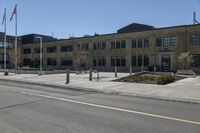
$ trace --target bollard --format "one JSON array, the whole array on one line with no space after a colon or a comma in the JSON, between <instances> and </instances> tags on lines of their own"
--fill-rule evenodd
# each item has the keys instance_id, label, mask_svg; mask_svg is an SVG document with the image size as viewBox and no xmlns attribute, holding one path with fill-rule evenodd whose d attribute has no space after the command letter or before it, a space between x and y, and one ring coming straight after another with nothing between
<instances>
[{"instance_id":1,"label":"bollard","mask_svg":"<svg viewBox=\"0 0 200 133\"><path fill-rule=\"evenodd\" d=\"M92 81L92 68L90 68L89 71L89 80Z\"/></svg>"},{"instance_id":2,"label":"bollard","mask_svg":"<svg viewBox=\"0 0 200 133\"><path fill-rule=\"evenodd\" d=\"M132 74L132 66L130 66L130 77Z\"/></svg>"},{"instance_id":3,"label":"bollard","mask_svg":"<svg viewBox=\"0 0 200 133\"><path fill-rule=\"evenodd\" d=\"M99 71L97 71L97 80L99 80Z\"/></svg>"},{"instance_id":4,"label":"bollard","mask_svg":"<svg viewBox=\"0 0 200 133\"><path fill-rule=\"evenodd\" d=\"M117 77L117 66L115 66L115 77Z\"/></svg>"},{"instance_id":5,"label":"bollard","mask_svg":"<svg viewBox=\"0 0 200 133\"><path fill-rule=\"evenodd\" d=\"M70 80L70 70L68 68L66 71L66 84L69 84Z\"/></svg>"}]
</instances>

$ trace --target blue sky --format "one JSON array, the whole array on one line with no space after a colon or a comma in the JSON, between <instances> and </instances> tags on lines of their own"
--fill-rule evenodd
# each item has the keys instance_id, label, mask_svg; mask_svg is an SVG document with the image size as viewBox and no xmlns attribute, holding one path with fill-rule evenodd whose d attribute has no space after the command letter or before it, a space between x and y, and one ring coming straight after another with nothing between
<instances>
[{"instance_id":1,"label":"blue sky","mask_svg":"<svg viewBox=\"0 0 200 133\"><path fill-rule=\"evenodd\" d=\"M14 7L17 2L18 6L18 34L20 35L32 33L36 33L50 35L54 32L54 37L61 38L67 38L71 35L76 36L82 36L87 34L92 35L95 33L104 34L110 33L114 33L120 28L134 22L139 23L148 24L157 27L164 27L180 25L188 24L192 24L192 15L193 11L197 11L197 18L200 22L200 0L0 0L0 22L2 22L4 8L7 8L8 15L7 19L9 20L12 13ZM14 22L9 22L8 20L7 27L8 34L14 35ZM0 31L3 32L3 26L0 26Z\"/></svg>"}]
</instances>

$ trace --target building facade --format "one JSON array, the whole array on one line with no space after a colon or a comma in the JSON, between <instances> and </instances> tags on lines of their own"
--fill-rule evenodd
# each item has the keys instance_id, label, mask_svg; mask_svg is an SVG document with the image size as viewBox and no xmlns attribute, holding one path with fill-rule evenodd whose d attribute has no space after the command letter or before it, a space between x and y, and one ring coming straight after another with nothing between
<instances>
[{"instance_id":1,"label":"building facade","mask_svg":"<svg viewBox=\"0 0 200 133\"><path fill-rule=\"evenodd\" d=\"M142 30L136 29L135 31L134 26L141 27L134 23L131 28L133 31L128 31L127 28L122 30L118 33L103 35L99 35L75 38L66 39L62 40L56 40L45 42L43 42L43 67L51 69L68 69L76 70L92 68L97 69L101 71L113 71L116 65L119 71L129 71L131 66L133 71L149 70L152 71L156 68L156 71L175 71L179 69L192 69L196 71L196 72L200 72L200 25L188 25L172 27L162 28L157 29L153 27L142 28ZM24 44L20 45L21 53L21 62L20 66L39 67L40 60L39 59L40 48L39 47L39 43L34 43ZM126 31L123 34L123 30Z\"/></svg>"}]
</instances>

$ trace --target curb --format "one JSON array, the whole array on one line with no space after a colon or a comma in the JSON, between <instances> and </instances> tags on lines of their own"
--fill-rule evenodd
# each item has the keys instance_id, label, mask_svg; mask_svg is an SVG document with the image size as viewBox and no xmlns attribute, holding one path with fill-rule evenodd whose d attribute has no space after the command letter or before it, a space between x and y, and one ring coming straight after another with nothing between
<instances>
[{"instance_id":1,"label":"curb","mask_svg":"<svg viewBox=\"0 0 200 133\"><path fill-rule=\"evenodd\" d=\"M41 86L54 88L63 89L74 90L83 92L84 91L96 93L98 93L113 94L118 95L131 96L141 98L156 100L160 100L176 102L188 103L195 104L200 104L200 100L189 99L181 98L175 98L159 96L144 95L133 93L129 93L114 91L99 90L95 89L91 89L79 87L75 87L60 85L51 84L39 83L31 82L27 81L23 81L8 79L0 79L0 81L6 82L10 82L13 83L13 82L21 84L25 84Z\"/></svg>"}]
</instances>

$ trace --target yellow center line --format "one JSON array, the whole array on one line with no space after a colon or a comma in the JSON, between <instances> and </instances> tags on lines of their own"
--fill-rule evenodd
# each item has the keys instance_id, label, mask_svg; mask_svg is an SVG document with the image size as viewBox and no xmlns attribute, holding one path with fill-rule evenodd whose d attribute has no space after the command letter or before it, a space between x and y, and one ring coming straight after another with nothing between
<instances>
[{"instance_id":1,"label":"yellow center line","mask_svg":"<svg viewBox=\"0 0 200 133\"><path fill-rule=\"evenodd\" d=\"M141 115L146 116L154 117L162 119L176 121L186 123L198 125L200 125L200 122L188 120L182 119L177 118L173 117L166 116L154 114L148 113L137 111L130 110L126 109L124 109L113 107L107 106L96 104L84 102L73 100L63 98L59 97L52 96L40 94L31 93L27 92L20 92L27 95L29 95L41 97L57 100L59 100L67 102L79 104L84 105L95 107L107 109L112 110L124 112L130 113L137 114Z\"/></svg>"}]
</instances>

